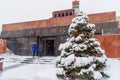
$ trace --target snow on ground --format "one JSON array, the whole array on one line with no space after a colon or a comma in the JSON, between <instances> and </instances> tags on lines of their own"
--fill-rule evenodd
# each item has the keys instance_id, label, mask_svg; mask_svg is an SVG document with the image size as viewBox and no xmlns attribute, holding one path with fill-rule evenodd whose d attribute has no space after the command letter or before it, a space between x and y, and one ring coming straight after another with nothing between
<instances>
[{"instance_id":1,"label":"snow on ground","mask_svg":"<svg viewBox=\"0 0 120 80\"><path fill-rule=\"evenodd\" d=\"M3 71L4 72L0 73L0 80L58 80L56 76L56 69L54 63L55 65L55 61L56 57L44 57L40 58L36 57L35 59L32 59L32 56L9 56L4 55L0 56L0 58L5 58L2 60L3 64ZM22 63L24 64L22 65L19 64L23 64L20 62L22 62L27 59L31 59L30 58L33 60L32 63L28 64L30 63ZM15 67L17 65L21 65L19 66ZM13 66L14 68L10 68Z\"/></svg>"},{"instance_id":2,"label":"snow on ground","mask_svg":"<svg viewBox=\"0 0 120 80\"><path fill-rule=\"evenodd\" d=\"M29 64L28 63L24 63L24 65L15 67L2 72L1 74L0 72L0 80L59 80L56 76L56 72L55 63L56 57L43 57L41 58L39 60L39 58L33 61L33 63ZM109 74L110 74L111 78L110 76L109 80L120 80L120 60L114 59L110 59L107 61L108 67L109 68L105 71ZM2 60L3 62L3 66L4 68L7 67L19 64L21 64L20 61L24 60L26 58L32 58L32 56L8 56L10 57L6 56L1 56L0 54L0 58L4 57L6 59ZM44 60L48 61L49 60L53 63L45 62L44 61ZM17 61L14 60L18 59L17 60ZM43 59L43 63L42 61ZM47 64L44 64L45 63Z\"/></svg>"},{"instance_id":3,"label":"snow on ground","mask_svg":"<svg viewBox=\"0 0 120 80\"><path fill-rule=\"evenodd\" d=\"M107 71L110 75L111 76L109 80L120 80L120 60L114 59L109 59L107 63L109 66L108 70Z\"/></svg>"},{"instance_id":4,"label":"snow on ground","mask_svg":"<svg viewBox=\"0 0 120 80\"><path fill-rule=\"evenodd\" d=\"M54 65L48 65L44 64L46 65L36 64L27 64L29 65L20 66L22 67L15 68L11 70L9 70L3 73L1 79L4 80L57 80L56 75L55 77L56 73L56 70Z\"/></svg>"}]
</instances>

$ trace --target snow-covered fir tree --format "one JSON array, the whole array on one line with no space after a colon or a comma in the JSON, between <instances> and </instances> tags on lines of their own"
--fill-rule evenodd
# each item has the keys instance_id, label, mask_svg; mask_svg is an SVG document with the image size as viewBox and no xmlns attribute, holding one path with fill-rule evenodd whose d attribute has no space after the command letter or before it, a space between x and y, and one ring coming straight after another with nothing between
<instances>
[{"instance_id":1,"label":"snow-covered fir tree","mask_svg":"<svg viewBox=\"0 0 120 80\"><path fill-rule=\"evenodd\" d=\"M74 17L70 26L69 25L68 33L70 37L69 37L65 43L61 44L60 43L59 50L61 51L61 55L57 58L56 62L57 72L57 76L61 78L69 78L81 80L99 80L106 79L108 76L105 72L107 58L106 57L105 52L100 46L100 44L98 40L94 38L93 38L95 31L95 25L93 24L88 23L88 17L85 13L81 12L79 12L75 18Z\"/></svg>"}]
</instances>

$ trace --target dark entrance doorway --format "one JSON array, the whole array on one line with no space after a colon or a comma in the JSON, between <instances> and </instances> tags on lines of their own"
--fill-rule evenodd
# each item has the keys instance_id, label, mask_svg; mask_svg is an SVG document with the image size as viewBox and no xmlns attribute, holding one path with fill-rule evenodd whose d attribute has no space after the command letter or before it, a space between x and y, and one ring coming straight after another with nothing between
<instances>
[{"instance_id":1,"label":"dark entrance doorway","mask_svg":"<svg viewBox=\"0 0 120 80\"><path fill-rule=\"evenodd\" d=\"M46 56L53 56L54 54L54 40L46 40Z\"/></svg>"},{"instance_id":2,"label":"dark entrance doorway","mask_svg":"<svg viewBox=\"0 0 120 80\"><path fill-rule=\"evenodd\" d=\"M39 44L42 44L43 46L43 51L42 55L45 56L54 56L54 42L55 38L45 37L37 37L37 46L38 44L37 56L39 53Z\"/></svg>"}]
</instances>

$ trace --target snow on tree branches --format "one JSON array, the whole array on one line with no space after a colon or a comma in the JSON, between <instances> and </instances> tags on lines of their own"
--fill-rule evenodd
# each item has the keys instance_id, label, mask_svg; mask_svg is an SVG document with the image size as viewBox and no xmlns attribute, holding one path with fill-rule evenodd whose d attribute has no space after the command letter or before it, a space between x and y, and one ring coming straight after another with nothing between
<instances>
[{"instance_id":1,"label":"snow on tree branches","mask_svg":"<svg viewBox=\"0 0 120 80\"><path fill-rule=\"evenodd\" d=\"M95 31L95 25L93 24L88 23L88 17L85 13L81 12L79 12L75 18L74 17L70 26L69 25L68 33L70 37L69 37L65 43L60 44L59 49L61 51L61 55L57 58L56 62L57 72L57 76L61 78L68 78L86 80L99 80L107 78L109 76L105 73L104 69L106 68L106 63L107 59L105 55L105 51L100 47L100 44L98 40L94 38L93 38Z\"/></svg>"}]
</instances>

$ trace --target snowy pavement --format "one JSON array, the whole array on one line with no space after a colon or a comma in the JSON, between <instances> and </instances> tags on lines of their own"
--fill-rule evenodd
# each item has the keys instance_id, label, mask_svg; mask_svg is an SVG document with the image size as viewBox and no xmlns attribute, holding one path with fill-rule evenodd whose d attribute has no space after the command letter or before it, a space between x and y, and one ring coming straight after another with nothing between
<instances>
[{"instance_id":1,"label":"snowy pavement","mask_svg":"<svg viewBox=\"0 0 120 80\"><path fill-rule=\"evenodd\" d=\"M44 79L47 80L49 80L50 79L51 76L51 79L51 80L55 80L57 79L56 76L56 71L54 63L55 65L55 61L56 57L44 57L40 58L36 57L34 60L31 56L18 56L20 57L16 56L17 57L13 56L13 57L11 56L8 58L9 57L2 59L3 65L3 71L4 72L0 73L0 80L44 80L43 78L43 77L45 78L49 78L49 79ZM41 76L41 78L39 74L43 74ZM48 77L45 77L46 75ZM51 74L49 73L53 73ZM53 79L52 77L53 75ZM54 73L54 76L53 74Z\"/></svg>"},{"instance_id":2,"label":"snowy pavement","mask_svg":"<svg viewBox=\"0 0 120 80\"><path fill-rule=\"evenodd\" d=\"M18 56L20 57L16 56L18 57L9 57L9 59L7 58L2 58L2 60L1 60L3 63L3 71L7 71L5 70L17 67L24 65L31 64L55 64L55 61L56 57L42 57L38 58L40 57L32 58L32 56Z\"/></svg>"},{"instance_id":3,"label":"snowy pavement","mask_svg":"<svg viewBox=\"0 0 120 80\"><path fill-rule=\"evenodd\" d=\"M59 80L56 76L56 74L55 61L57 57L48 57L36 58L34 59L30 56L14 56L8 57L9 56L5 57L0 57L1 58L5 58L1 60L3 63L3 71L4 72L0 73L0 80ZM113 59L109 59L107 63L109 67L108 70L106 70L110 75L111 76L109 80L120 80L120 76L119 78L120 72L120 60Z\"/></svg>"},{"instance_id":4,"label":"snowy pavement","mask_svg":"<svg viewBox=\"0 0 120 80\"><path fill-rule=\"evenodd\" d=\"M3 80L57 80L56 76L55 72L56 74L55 66L53 65L48 65L44 64L46 65L36 64L28 64L26 65L12 69L11 69L7 71L2 73L1 78Z\"/></svg>"}]
</instances>

